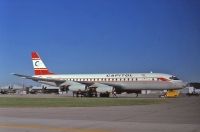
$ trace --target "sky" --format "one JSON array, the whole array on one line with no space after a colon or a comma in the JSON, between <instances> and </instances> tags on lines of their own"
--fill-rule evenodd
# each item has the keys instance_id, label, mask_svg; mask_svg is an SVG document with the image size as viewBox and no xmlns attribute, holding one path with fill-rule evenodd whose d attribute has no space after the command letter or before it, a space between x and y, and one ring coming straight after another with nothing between
<instances>
[{"instance_id":1,"label":"sky","mask_svg":"<svg viewBox=\"0 0 200 132\"><path fill-rule=\"evenodd\" d=\"M0 84L16 83L22 81L9 73L17 73L29 75L33 75L33 71L31 59L31 51L37 51L49 69L55 73L119 73L158 72L176 75L181 79L185 81L196 81L200 82L200 7L200 0L16 0L0 0Z\"/></svg>"}]
</instances>

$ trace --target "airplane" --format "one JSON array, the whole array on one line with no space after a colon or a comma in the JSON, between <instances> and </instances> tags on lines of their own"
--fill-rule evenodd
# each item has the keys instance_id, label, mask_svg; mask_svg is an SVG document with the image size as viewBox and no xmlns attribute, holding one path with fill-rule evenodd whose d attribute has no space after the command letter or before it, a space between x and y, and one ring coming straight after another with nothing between
<instances>
[{"instance_id":1,"label":"airplane","mask_svg":"<svg viewBox=\"0 0 200 132\"><path fill-rule=\"evenodd\" d=\"M137 95L141 93L141 90L175 90L184 88L186 85L183 81L179 79L175 76L169 74L159 73L121 73L93 74L55 74L48 69L45 65L37 52L32 52L32 60L33 64L34 72L35 75L31 76L24 75L13 73L13 75L23 78L32 80L40 83L58 87L63 90L70 91L71 91L78 96L80 94L86 96L92 96L109 97L111 93L112 94L115 93L120 94L124 92L129 93L136 93Z\"/></svg>"}]
</instances>

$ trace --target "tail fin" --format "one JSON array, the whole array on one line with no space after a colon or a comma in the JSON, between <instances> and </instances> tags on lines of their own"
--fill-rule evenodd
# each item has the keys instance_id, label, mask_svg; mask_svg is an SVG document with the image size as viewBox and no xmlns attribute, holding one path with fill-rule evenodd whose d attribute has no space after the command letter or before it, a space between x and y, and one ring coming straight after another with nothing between
<instances>
[{"instance_id":1,"label":"tail fin","mask_svg":"<svg viewBox=\"0 0 200 132\"><path fill-rule=\"evenodd\" d=\"M32 59L34 71L35 75L47 75L54 74L48 70L43 62L40 57L38 53L36 52L32 52Z\"/></svg>"}]
</instances>

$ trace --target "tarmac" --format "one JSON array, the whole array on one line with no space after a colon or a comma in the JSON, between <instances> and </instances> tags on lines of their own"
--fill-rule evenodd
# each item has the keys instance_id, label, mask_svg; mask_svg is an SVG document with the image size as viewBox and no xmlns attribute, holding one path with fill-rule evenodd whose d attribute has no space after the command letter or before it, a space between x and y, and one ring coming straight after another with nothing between
<instances>
[{"instance_id":1,"label":"tarmac","mask_svg":"<svg viewBox=\"0 0 200 132\"><path fill-rule=\"evenodd\" d=\"M61 132L162 132L172 132L176 131L181 132L200 132L200 97L181 97L177 98L172 98L169 102L161 104L145 105L124 106L104 107L77 107L55 108L0 108L0 132Z\"/></svg>"}]
</instances>

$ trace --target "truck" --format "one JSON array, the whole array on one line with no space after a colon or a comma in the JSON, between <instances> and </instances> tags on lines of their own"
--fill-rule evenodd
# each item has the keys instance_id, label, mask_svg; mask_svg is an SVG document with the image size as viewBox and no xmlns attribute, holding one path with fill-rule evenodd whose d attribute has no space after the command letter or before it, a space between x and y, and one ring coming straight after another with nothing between
<instances>
[{"instance_id":1,"label":"truck","mask_svg":"<svg viewBox=\"0 0 200 132\"><path fill-rule=\"evenodd\" d=\"M188 96L199 96L200 94L200 89L197 89L193 87L189 87L187 88L188 90L189 91L185 94Z\"/></svg>"}]
</instances>

